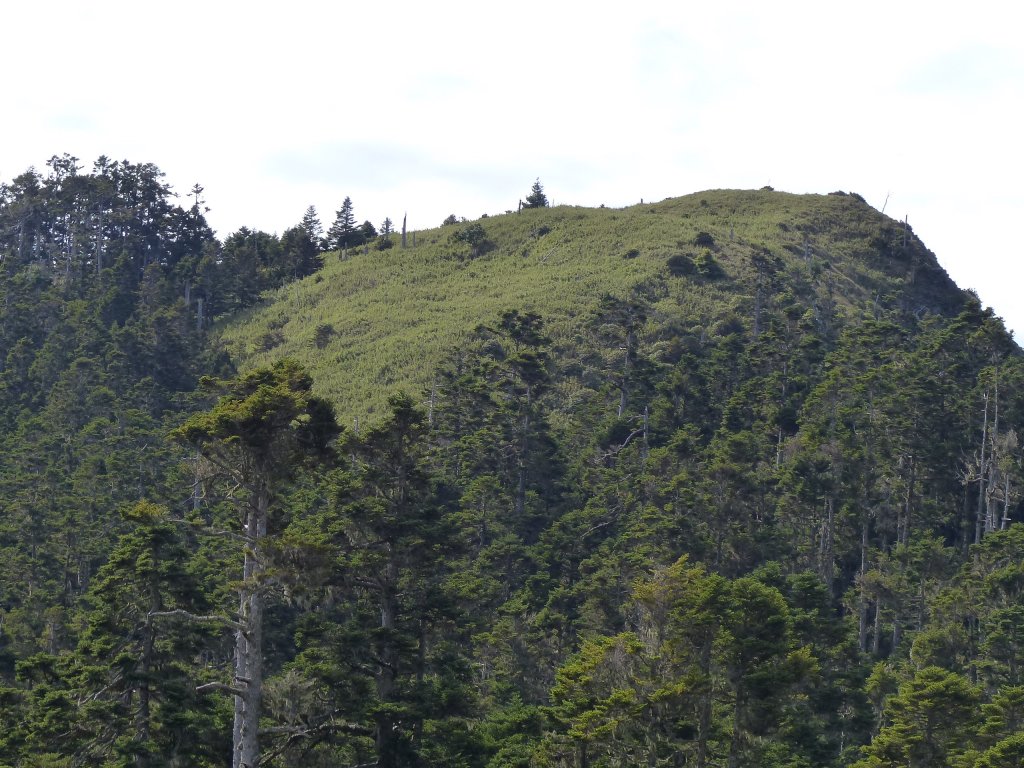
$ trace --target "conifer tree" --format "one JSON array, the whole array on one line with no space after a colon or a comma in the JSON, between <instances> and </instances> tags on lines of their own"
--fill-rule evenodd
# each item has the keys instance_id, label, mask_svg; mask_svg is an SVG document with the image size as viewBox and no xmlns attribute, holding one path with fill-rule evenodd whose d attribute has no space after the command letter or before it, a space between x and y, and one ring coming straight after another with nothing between
<instances>
[{"instance_id":1,"label":"conifer tree","mask_svg":"<svg viewBox=\"0 0 1024 768\"><path fill-rule=\"evenodd\" d=\"M384 424L368 432L352 449L359 467L356 495L346 510L350 583L377 609L372 612L380 621L371 634L371 657L377 662L374 677L377 699L373 725L377 764L382 768L419 764L424 720L440 720L448 710L459 711L464 706L457 669L445 673L430 650L434 644L444 648L444 641L435 637L436 627L449 625L458 616L444 586L447 566L455 557L455 542L443 505L442 491L435 484L426 467L426 416L407 395L397 395L389 399L390 412ZM431 691L435 686L448 692L446 702L432 697Z\"/></svg>"},{"instance_id":2,"label":"conifer tree","mask_svg":"<svg viewBox=\"0 0 1024 768\"><path fill-rule=\"evenodd\" d=\"M201 736L202 727L193 719L202 712L209 717L208 707L197 701L190 685L189 657L196 652L197 641L183 627L164 624L155 615L165 611L197 609L203 601L194 578L186 571L187 555L182 541L168 517L167 510L149 502L139 502L126 514L136 528L121 538L107 563L100 570L86 598L85 626L77 654L82 679L98 689L82 691L98 710L105 702L108 729L97 728L91 747L97 755L114 746L136 766L154 766L183 759L196 760L211 747ZM100 711L88 713L98 726Z\"/></svg>"},{"instance_id":3,"label":"conifer tree","mask_svg":"<svg viewBox=\"0 0 1024 768\"><path fill-rule=\"evenodd\" d=\"M318 245L302 226L289 228L282 234L280 243L282 263L280 267L281 274L287 274L288 278L297 279L313 274L321 265Z\"/></svg>"},{"instance_id":4,"label":"conifer tree","mask_svg":"<svg viewBox=\"0 0 1024 768\"><path fill-rule=\"evenodd\" d=\"M925 667L908 680L886 701L884 713L885 723L865 751L867 758L855 764L854 768L928 768L957 764L957 760L968 749L977 727L980 690L962 676L937 667Z\"/></svg>"},{"instance_id":5,"label":"conifer tree","mask_svg":"<svg viewBox=\"0 0 1024 768\"><path fill-rule=\"evenodd\" d=\"M341 250L359 244L357 229L354 216L353 205L350 197L346 197L343 202L341 208L337 211L335 220L328 231L326 239L327 244L331 249Z\"/></svg>"},{"instance_id":6,"label":"conifer tree","mask_svg":"<svg viewBox=\"0 0 1024 768\"><path fill-rule=\"evenodd\" d=\"M230 381L205 382L223 395L211 410L193 416L172 434L176 437L197 447L215 474L228 483L238 512L240 529L231 535L241 542L243 569L236 589L239 610L235 616L184 617L211 622L233 629L235 637L234 672L230 683L207 684L203 690L221 690L234 696L233 768L258 768L260 759L259 726L262 709L264 666L263 634L267 559L265 548L276 502L283 487L303 461L326 459L338 430L330 404L312 394L312 380L296 362L284 359L269 368L255 370Z\"/></svg>"},{"instance_id":7,"label":"conifer tree","mask_svg":"<svg viewBox=\"0 0 1024 768\"><path fill-rule=\"evenodd\" d=\"M306 210L299 225L305 232L309 238L321 251L324 247L324 234L323 227L315 207L311 204Z\"/></svg>"},{"instance_id":8,"label":"conifer tree","mask_svg":"<svg viewBox=\"0 0 1024 768\"><path fill-rule=\"evenodd\" d=\"M547 207L549 203L542 186L538 178L531 187L531 191L523 203L523 208L534 208Z\"/></svg>"}]
</instances>

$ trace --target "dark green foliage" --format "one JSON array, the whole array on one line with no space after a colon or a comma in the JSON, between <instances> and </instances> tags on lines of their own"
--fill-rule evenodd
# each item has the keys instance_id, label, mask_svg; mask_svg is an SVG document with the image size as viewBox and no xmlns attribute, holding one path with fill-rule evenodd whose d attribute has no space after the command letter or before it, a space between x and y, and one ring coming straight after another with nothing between
<instances>
[{"instance_id":1,"label":"dark green foliage","mask_svg":"<svg viewBox=\"0 0 1024 768\"><path fill-rule=\"evenodd\" d=\"M86 687L77 694L89 696L94 711L85 714L83 729L89 730L88 719L96 717L99 706L106 705L106 722L78 750L79 757L88 752L99 756L111 748L124 756L124 764L158 765L182 759L194 763L217 758L211 747L219 741L199 719L214 715L214 702L201 699L195 692L196 680L191 661L201 645L202 635L188 627L164 623L151 615L156 612L181 609L202 612L204 600L192 575L186 570L187 554L184 543L163 509L147 503L139 503L126 514L136 529L123 536L96 578L85 601L85 623L78 650L75 684Z\"/></svg>"},{"instance_id":2,"label":"dark green foliage","mask_svg":"<svg viewBox=\"0 0 1024 768\"><path fill-rule=\"evenodd\" d=\"M193 416L170 434L172 438L206 446L225 456L234 452L250 453L278 474L286 476L291 472L290 465L298 453L325 454L338 431L331 404L311 394L312 381L307 373L293 361L283 360L268 368L252 371L231 380L223 381L204 378L201 384L206 389L222 393L215 408Z\"/></svg>"},{"instance_id":3,"label":"dark green foliage","mask_svg":"<svg viewBox=\"0 0 1024 768\"><path fill-rule=\"evenodd\" d=\"M313 274L321 265L318 248L302 226L287 229L281 238L267 233L242 228L228 237L217 255L215 262L205 266L204 294L207 298L207 312L214 316L244 308L257 302L263 292L280 286L289 281Z\"/></svg>"},{"instance_id":4,"label":"dark green foliage","mask_svg":"<svg viewBox=\"0 0 1024 768\"><path fill-rule=\"evenodd\" d=\"M523 200L522 208L539 208L548 206L548 200L538 179L532 185L530 194Z\"/></svg>"},{"instance_id":5,"label":"dark green foliage","mask_svg":"<svg viewBox=\"0 0 1024 768\"><path fill-rule=\"evenodd\" d=\"M444 293L444 314L457 310L447 292L474 272L492 276L472 285L500 296L458 339L421 393L394 395L340 440L333 410L304 368L288 359L234 377L206 335L211 320L259 301L272 288L318 269L316 211L279 238L246 228L217 243L203 222L199 186L190 210L175 209L154 168L101 161L89 176L66 156L5 186L0 201L0 449L0 762L6 765L223 766L248 712L263 766L771 766L1017 766L1024 752L1024 515L1018 434L1024 417L1024 363L992 311L948 285L912 233L846 194L807 200L772 192L717 193L625 211L561 209L458 223L403 261L409 282L382 277L395 252L330 260L321 285L358 305L385 281L389 312L399 313L412 292ZM313 279L284 292L304 297L255 331L247 343L273 354L297 350L351 378L348 353L372 324L309 301ZM401 360L381 342L375 387L422 359ZM348 200L348 248L375 242L373 226L356 227ZM607 224L607 248L577 244L580 231ZM534 288L551 277L559 287L563 308ZM597 280L598 267L613 269L619 283ZM253 643L260 661L237 665Z\"/></svg>"},{"instance_id":6,"label":"dark green foliage","mask_svg":"<svg viewBox=\"0 0 1024 768\"><path fill-rule=\"evenodd\" d=\"M387 217L382 224L380 232L375 244L375 248L379 251L388 250L394 246L394 242L391 236L394 231L393 222Z\"/></svg>"},{"instance_id":7,"label":"dark green foliage","mask_svg":"<svg viewBox=\"0 0 1024 768\"><path fill-rule=\"evenodd\" d=\"M324 323L317 326L314 333L313 342L318 349L324 349L336 333L334 327L330 324Z\"/></svg>"},{"instance_id":8,"label":"dark green foliage","mask_svg":"<svg viewBox=\"0 0 1024 768\"><path fill-rule=\"evenodd\" d=\"M187 552L164 514L117 514L145 496L180 510L182 492L175 478L181 456L166 442L166 433L191 407L189 398L201 370L221 370L205 344L201 308L203 258L217 249L197 199L190 211L177 208L156 167L98 159L91 174L80 174L72 158L54 159L47 179L29 171L0 193L0 294L0 345L5 357L0 377L0 445L6 458L0 470L0 550L0 603L6 653L14 656L20 672L3 678L12 687L3 703L3 760L16 765L23 755L63 754L111 765L159 765L174 758L202 766L223 742L212 709L194 696L194 656L201 642L186 633L155 628L146 615L161 605L192 606L203 599L185 572Z\"/></svg>"},{"instance_id":9,"label":"dark green foliage","mask_svg":"<svg viewBox=\"0 0 1024 768\"><path fill-rule=\"evenodd\" d=\"M907 766L911 768L951 765L968 747L975 730L980 691L961 676L936 667L925 667L900 687L897 693L889 698L886 704L887 722L865 751L869 757L856 766Z\"/></svg>"},{"instance_id":10,"label":"dark green foliage","mask_svg":"<svg viewBox=\"0 0 1024 768\"><path fill-rule=\"evenodd\" d=\"M319 242L303 225L286 229L281 237L280 247L282 265L278 269L278 273L275 277L279 284L292 279L299 279L312 274L321 267ZM267 287L278 287L275 285Z\"/></svg>"},{"instance_id":11,"label":"dark green foliage","mask_svg":"<svg viewBox=\"0 0 1024 768\"><path fill-rule=\"evenodd\" d=\"M454 232L451 237L454 242L468 246L470 258L475 258L494 248L494 244L488 239L487 234L482 225L478 222L474 222Z\"/></svg>"},{"instance_id":12,"label":"dark green foliage","mask_svg":"<svg viewBox=\"0 0 1024 768\"><path fill-rule=\"evenodd\" d=\"M331 249L341 250L361 244L366 241L362 233L357 229L352 200L347 196L343 202L341 208L337 211L335 220L329 229L326 236L326 242Z\"/></svg>"},{"instance_id":13,"label":"dark green foliage","mask_svg":"<svg viewBox=\"0 0 1024 768\"><path fill-rule=\"evenodd\" d=\"M463 242L473 247L477 246L486 240L486 232L481 224L477 222L466 227L453 234L453 238L458 241Z\"/></svg>"},{"instance_id":14,"label":"dark green foliage","mask_svg":"<svg viewBox=\"0 0 1024 768\"><path fill-rule=\"evenodd\" d=\"M723 270L716 260L712 252L709 248L703 248L693 260L694 267L698 274L709 279L714 279L723 276Z\"/></svg>"},{"instance_id":15,"label":"dark green foliage","mask_svg":"<svg viewBox=\"0 0 1024 768\"><path fill-rule=\"evenodd\" d=\"M192 416L171 434L172 438L192 445L212 467L207 486L223 490L240 523L232 536L241 543L232 561L241 556L240 579L233 585L238 607L236 613L203 617L187 616L188 620L231 628L234 636L233 671L229 682L216 684L233 698L234 724L232 736L233 764L256 765L261 758L260 725L264 711L263 690L267 661L273 661L273 622L267 617L271 608L269 584L278 581L288 584L297 575L289 573L287 561L275 569L275 544L284 493L289 483L295 482L304 466L329 462L333 456L330 445L339 432L331 405L311 393L312 380L294 361L282 360L267 368L254 370L227 381L203 380L202 385L220 394L215 406Z\"/></svg>"},{"instance_id":16,"label":"dark green foliage","mask_svg":"<svg viewBox=\"0 0 1024 768\"><path fill-rule=\"evenodd\" d=\"M459 540L447 510L447 491L431 477L426 461L426 416L407 396L391 398L389 419L345 446L353 461L350 472L334 477L334 498L316 522L320 542L334 560L321 589L347 596L340 602L328 601L305 618L300 627L299 654L288 673L317 684L312 677L332 684L306 705L304 721L321 724L321 739L337 748L375 756L380 766L432 764L444 755L453 760L462 749L473 748L474 737L458 728L458 720L475 713L475 695L469 680L469 662L459 626L464 618L448 582L459 553ZM351 725L336 730L331 727L340 717ZM297 522L294 529L296 535L307 526Z\"/></svg>"},{"instance_id":17,"label":"dark green foliage","mask_svg":"<svg viewBox=\"0 0 1024 768\"><path fill-rule=\"evenodd\" d=\"M315 207L310 205L304 214L299 226L305 233L310 241L315 245L318 251L324 249L325 241L323 228Z\"/></svg>"},{"instance_id":18,"label":"dark green foliage","mask_svg":"<svg viewBox=\"0 0 1024 768\"><path fill-rule=\"evenodd\" d=\"M701 231L694 237L693 244L698 247L703 248L713 248L715 245L715 239L711 234L705 231Z\"/></svg>"},{"instance_id":19,"label":"dark green foliage","mask_svg":"<svg viewBox=\"0 0 1024 768\"><path fill-rule=\"evenodd\" d=\"M696 271L696 265L692 256L688 254L677 254L670 257L667 262L670 274L677 277L682 277L687 276Z\"/></svg>"}]
</instances>

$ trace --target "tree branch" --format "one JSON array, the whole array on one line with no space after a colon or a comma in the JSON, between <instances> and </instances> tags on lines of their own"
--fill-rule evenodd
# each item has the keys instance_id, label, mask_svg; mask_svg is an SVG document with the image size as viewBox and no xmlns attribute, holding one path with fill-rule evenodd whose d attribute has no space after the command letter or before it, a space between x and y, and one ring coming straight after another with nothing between
<instances>
[{"instance_id":1,"label":"tree branch","mask_svg":"<svg viewBox=\"0 0 1024 768\"><path fill-rule=\"evenodd\" d=\"M314 739L313 743L332 733L336 732L367 736L373 734L373 729L358 724L346 722L335 722L333 718L341 712L337 710L328 715L324 722L311 726L277 726L259 730L260 735L268 735L285 734L286 738L275 748L269 751L265 756L266 763L282 754L294 742L306 739ZM364 763L352 768L372 768L378 765L377 761L369 763Z\"/></svg>"},{"instance_id":2,"label":"tree branch","mask_svg":"<svg viewBox=\"0 0 1024 768\"><path fill-rule=\"evenodd\" d=\"M232 490L232 493L236 488L241 488L250 493L254 492L255 487L246 482L239 470L211 454L202 452L202 448L200 448L200 453L203 458L230 478L235 482L235 486Z\"/></svg>"},{"instance_id":3,"label":"tree branch","mask_svg":"<svg viewBox=\"0 0 1024 768\"><path fill-rule=\"evenodd\" d=\"M196 687L196 693L205 693L216 690L225 692L240 697L244 696L244 691L231 685L219 682L211 682Z\"/></svg>"},{"instance_id":4,"label":"tree branch","mask_svg":"<svg viewBox=\"0 0 1024 768\"><path fill-rule=\"evenodd\" d=\"M614 514L611 518L603 522L596 524L583 533L580 537L581 541L590 535L590 534L615 522L618 516Z\"/></svg>"},{"instance_id":5,"label":"tree branch","mask_svg":"<svg viewBox=\"0 0 1024 768\"><path fill-rule=\"evenodd\" d=\"M200 623L217 623L248 635L249 630L246 626L225 616L215 615L196 615L182 609L177 609L169 611L152 611L148 613L148 618L175 617L181 617L193 622Z\"/></svg>"},{"instance_id":6,"label":"tree branch","mask_svg":"<svg viewBox=\"0 0 1024 768\"><path fill-rule=\"evenodd\" d=\"M216 529L210 526L195 523L186 519L180 519L174 518L173 522L190 526L196 532L214 536L230 538L249 544L253 543L255 539L247 535L225 530Z\"/></svg>"},{"instance_id":7,"label":"tree branch","mask_svg":"<svg viewBox=\"0 0 1024 768\"><path fill-rule=\"evenodd\" d=\"M341 732L362 735L372 735L373 729L359 724L346 722L338 723L331 721L312 726L277 726L260 729L260 735L287 734L292 737L303 737L322 732Z\"/></svg>"},{"instance_id":8,"label":"tree branch","mask_svg":"<svg viewBox=\"0 0 1024 768\"><path fill-rule=\"evenodd\" d=\"M641 427L632 431L621 445L606 452L596 459L595 463L614 457L628 446L633 439L645 431L643 427Z\"/></svg>"}]
</instances>

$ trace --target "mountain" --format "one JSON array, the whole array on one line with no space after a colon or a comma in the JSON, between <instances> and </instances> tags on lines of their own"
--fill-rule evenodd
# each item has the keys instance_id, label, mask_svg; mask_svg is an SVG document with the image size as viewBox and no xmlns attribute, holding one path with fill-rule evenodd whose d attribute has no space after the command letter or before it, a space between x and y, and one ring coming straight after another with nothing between
<instances>
[{"instance_id":1,"label":"mountain","mask_svg":"<svg viewBox=\"0 0 1024 768\"><path fill-rule=\"evenodd\" d=\"M908 226L881 215L855 194L797 195L767 190L755 191L716 190L624 209L537 208L409 234L406 248L353 250L343 259L332 253L316 276L285 286L258 307L229 319L220 330L228 351L246 367L289 356L301 361L313 372L318 388L350 419L379 411L388 393L404 388L417 392L429 387L432 369L480 323L494 322L508 309L523 309L542 315L556 347L570 346L604 296L642 295L667 326L680 323L712 333L717 324L734 317L748 325L776 291L787 292L825 328L834 314L849 318L861 313L956 314L966 298Z\"/></svg>"},{"instance_id":2,"label":"mountain","mask_svg":"<svg viewBox=\"0 0 1024 768\"><path fill-rule=\"evenodd\" d=\"M857 195L718 190L619 210L544 206L397 235L317 256L313 224L276 236L245 228L218 242L204 222L198 184L190 208L180 208L155 167L100 159L87 174L67 155L0 188L0 765L20 766L242 766L634 766L1018 766L1024 758L1024 478L1018 434L1024 419L1024 357L996 316L955 286L910 228L871 209Z\"/></svg>"}]
</instances>

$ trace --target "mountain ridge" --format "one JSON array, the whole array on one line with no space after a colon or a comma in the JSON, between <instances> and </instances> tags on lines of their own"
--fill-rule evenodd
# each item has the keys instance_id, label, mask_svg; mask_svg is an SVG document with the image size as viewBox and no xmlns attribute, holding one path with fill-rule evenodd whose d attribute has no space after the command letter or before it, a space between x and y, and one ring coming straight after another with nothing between
<instances>
[{"instance_id":1,"label":"mountain ridge","mask_svg":"<svg viewBox=\"0 0 1024 768\"><path fill-rule=\"evenodd\" d=\"M710 190L621 209L564 206L526 210L410 233L407 248L355 250L343 260L336 251L325 255L325 267L315 275L272 292L263 303L232 318L218 328L228 351L245 366L265 364L283 356L295 357L311 369L320 389L350 420L378 412L388 393L404 388L419 392L430 387L428 372L479 323L495 322L502 312L517 307L543 316L557 344L581 330L576 318L594 313L603 294L624 297L638 291L652 296L668 316L681 316L671 303L702 306L708 328L724 318L721 301L739 313L750 314L766 268L775 283L787 284L810 312L856 311L955 315L966 297L908 225L884 216L854 194L798 195L770 190ZM469 247L458 235L472 228L482 228L483 247ZM316 328L321 327L327 342L315 343ZM373 386L352 386L359 379Z\"/></svg>"}]
</instances>

